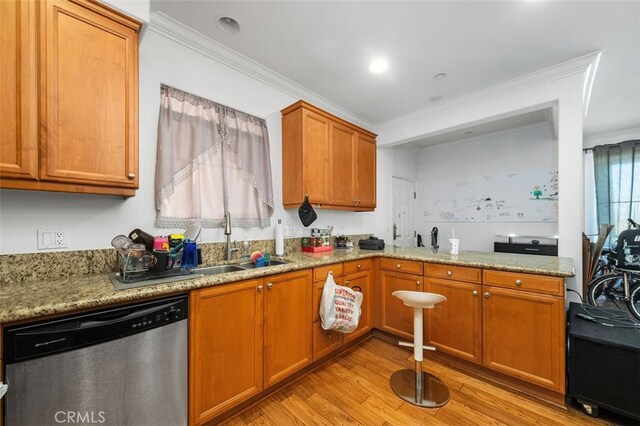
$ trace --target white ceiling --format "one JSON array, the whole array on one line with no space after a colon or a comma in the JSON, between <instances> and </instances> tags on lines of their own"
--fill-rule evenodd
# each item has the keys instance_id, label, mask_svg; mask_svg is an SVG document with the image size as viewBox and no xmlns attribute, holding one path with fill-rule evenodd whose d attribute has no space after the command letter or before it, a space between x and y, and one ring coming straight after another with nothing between
<instances>
[{"instance_id":1,"label":"white ceiling","mask_svg":"<svg viewBox=\"0 0 640 426\"><path fill-rule=\"evenodd\" d=\"M602 55L593 88L589 113L585 121L585 134L593 134L640 126L640 2L511 0L502 1L235 1L152 0L152 11L160 11L212 39L282 75L375 125L435 104L428 99L439 94L447 100L599 50ZM241 31L233 36L223 33L214 23L220 15L231 16L241 24ZM384 74L374 75L367 69L373 56L383 56L389 59L389 68ZM432 76L441 72L448 74L446 79L437 82Z\"/></svg>"}]
</instances>

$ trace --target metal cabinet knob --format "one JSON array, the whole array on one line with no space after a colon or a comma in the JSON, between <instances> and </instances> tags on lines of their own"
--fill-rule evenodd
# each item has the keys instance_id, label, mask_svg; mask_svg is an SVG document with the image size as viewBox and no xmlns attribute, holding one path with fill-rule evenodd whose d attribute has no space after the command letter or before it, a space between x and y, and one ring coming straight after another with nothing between
<instances>
[{"instance_id":1,"label":"metal cabinet knob","mask_svg":"<svg viewBox=\"0 0 640 426\"><path fill-rule=\"evenodd\" d=\"M257 286L257 288L258 292L262 292L263 288L263 287L264 286L261 285Z\"/></svg>"},{"instance_id":2,"label":"metal cabinet knob","mask_svg":"<svg viewBox=\"0 0 640 426\"><path fill-rule=\"evenodd\" d=\"M450 271L447 271L447 275L450 276L452 275L452 271L448 270Z\"/></svg>"},{"instance_id":3,"label":"metal cabinet knob","mask_svg":"<svg viewBox=\"0 0 640 426\"><path fill-rule=\"evenodd\" d=\"M520 286L522 285L522 281L519 279L518 278L515 282L516 286Z\"/></svg>"},{"instance_id":4,"label":"metal cabinet knob","mask_svg":"<svg viewBox=\"0 0 640 426\"><path fill-rule=\"evenodd\" d=\"M348 285L350 281L348 280L347 280L343 283L346 285Z\"/></svg>"},{"instance_id":5,"label":"metal cabinet knob","mask_svg":"<svg viewBox=\"0 0 640 426\"><path fill-rule=\"evenodd\" d=\"M401 268L401 264L397 264L397 268L400 269Z\"/></svg>"},{"instance_id":6,"label":"metal cabinet knob","mask_svg":"<svg viewBox=\"0 0 640 426\"><path fill-rule=\"evenodd\" d=\"M268 289L270 289L274 286L273 285L272 283L268 283L267 285Z\"/></svg>"},{"instance_id":7,"label":"metal cabinet knob","mask_svg":"<svg viewBox=\"0 0 640 426\"><path fill-rule=\"evenodd\" d=\"M361 265L359 263L357 266L357 269L361 269Z\"/></svg>"},{"instance_id":8,"label":"metal cabinet knob","mask_svg":"<svg viewBox=\"0 0 640 426\"><path fill-rule=\"evenodd\" d=\"M355 199L353 200L354 204L357 204L357 199Z\"/></svg>"},{"instance_id":9,"label":"metal cabinet knob","mask_svg":"<svg viewBox=\"0 0 640 426\"><path fill-rule=\"evenodd\" d=\"M131 180L135 179L135 176L137 176L133 173L129 173L127 176L128 179Z\"/></svg>"},{"instance_id":10,"label":"metal cabinet knob","mask_svg":"<svg viewBox=\"0 0 640 426\"><path fill-rule=\"evenodd\" d=\"M485 294L484 292L484 298L486 299L490 298L490 293L486 292Z\"/></svg>"},{"instance_id":11,"label":"metal cabinet knob","mask_svg":"<svg viewBox=\"0 0 640 426\"><path fill-rule=\"evenodd\" d=\"M474 297L478 295L478 291L474 290L472 293L472 294Z\"/></svg>"},{"instance_id":12,"label":"metal cabinet knob","mask_svg":"<svg viewBox=\"0 0 640 426\"><path fill-rule=\"evenodd\" d=\"M420 286L420 282L418 279L416 282L416 286Z\"/></svg>"}]
</instances>

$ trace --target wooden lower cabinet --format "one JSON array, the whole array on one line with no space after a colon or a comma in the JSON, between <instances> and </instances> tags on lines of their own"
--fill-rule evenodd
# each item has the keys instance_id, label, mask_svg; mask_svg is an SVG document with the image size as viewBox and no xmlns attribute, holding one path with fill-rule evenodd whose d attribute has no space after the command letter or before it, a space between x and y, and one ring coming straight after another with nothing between
<instances>
[{"instance_id":1,"label":"wooden lower cabinet","mask_svg":"<svg viewBox=\"0 0 640 426\"><path fill-rule=\"evenodd\" d=\"M491 286L483 286L483 364L489 368L560 393L565 393L565 343L564 298L518 290L507 289Z\"/></svg>"},{"instance_id":2,"label":"wooden lower cabinet","mask_svg":"<svg viewBox=\"0 0 640 426\"><path fill-rule=\"evenodd\" d=\"M189 372L189 401L190 425L196 425L204 423L263 390L263 309L264 295L262 279L258 279L193 291L190 295Z\"/></svg>"},{"instance_id":3,"label":"wooden lower cabinet","mask_svg":"<svg viewBox=\"0 0 640 426\"><path fill-rule=\"evenodd\" d=\"M302 270L264 278L265 291L264 325L265 335L265 346L264 385L267 387L283 379L312 362L312 338L311 334L312 314L311 310L312 298L312 270Z\"/></svg>"},{"instance_id":4,"label":"wooden lower cabinet","mask_svg":"<svg viewBox=\"0 0 640 426\"><path fill-rule=\"evenodd\" d=\"M441 351L478 364L482 363L482 286L478 284L431 278L425 280L426 292L440 294L446 297L447 301L440 303L433 309L425 309L425 319L426 341Z\"/></svg>"},{"instance_id":5,"label":"wooden lower cabinet","mask_svg":"<svg viewBox=\"0 0 640 426\"><path fill-rule=\"evenodd\" d=\"M379 303L381 328L388 332L413 342L413 308L407 306L398 298L392 295L393 292L401 290L414 291L423 291L423 276L385 270L380 270L379 279Z\"/></svg>"},{"instance_id":6,"label":"wooden lower cabinet","mask_svg":"<svg viewBox=\"0 0 640 426\"><path fill-rule=\"evenodd\" d=\"M343 334L332 330L323 330L320 320L313 323L313 362L323 357L332 353L341 347L343 343Z\"/></svg>"},{"instance_id":7,"label":"wooden lower cabinet","mask_svg":"<svg viewBox=\"0 0 640 426\"><path fill-rule=\"evenodd\" d=\"M375 305L373 302L373 288L372 277L373 275L370 270L357 273L349 274L344 277L344 285L362 292L363 298L361 308L361 314L358 326L353 332L344 335L344 342L349 342L369 332L373 326L374 317L373 316L373 310Z\"/></svg>"}]
</instances>

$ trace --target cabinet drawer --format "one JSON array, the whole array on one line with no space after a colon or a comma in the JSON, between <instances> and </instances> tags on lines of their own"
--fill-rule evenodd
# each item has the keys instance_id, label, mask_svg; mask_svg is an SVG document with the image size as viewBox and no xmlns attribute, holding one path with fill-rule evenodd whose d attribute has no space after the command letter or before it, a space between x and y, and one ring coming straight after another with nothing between
<instances>
[{"instance_id":1,"label":"cabinet drawer","mask_svg":"<svg viewBox=\"0 0 640 426\"><path fill-rule=\"evenodd\" d=\"M313 360L315 361L331 353L339 348L343 342L343 334L332 330L323 330L320 322L315 322L313 329Z\"/></svg>"},{"instance_id":2,"label":"cabinet drawer","mask_svg":"<svg viewBox=\"0 0 640 426\"><path fill-rule=\"evenodd\" d=\"M358 272L372 270L372 259L364 259L362 260L352 261L344 263L344 269L343 267L344 274L348 274Z\"/></svg>"},{"instance_id":3,"label":"cabinet drawer","mask_svg":"<svg viewBox=\"0 0 640 426\"><path fill-rule=\"evenodd\" d=\"M320 303L325 283L325 281L321 281L313 283L312 308L313 309L312 314L312 322L319 321L320 317L319 316ZM334 277L334 281L339 285L343 285L343 277Z\"/></svg>"},{"instance_id":4,"label":"cabinet drawer","mask_svg":"<svg viewBox=\"0 0 640 426\"><path fill-rule=\"evenodd\" d=\"M425 263L425 275L440 278L444 278L474 283L481 283L481 269L477 268L457 266L442 264Z\"/></svg>"},{"instance_id":5,"label":"cabinet drawer","mask_svg":"<svg viewBox=\"0 0 640 426\"><path fill-rule=\"evenodd\" d=\"M320 281L325 281L329 272L333 272L334 277L343 275L343 263L338 263L314 268L313 271L313 282Z\"/></svg>"},{"instance_id":6,"label":"cabinet drawer","mask_svg":"<svg viewBox=\"0 0 640 426\"><path fill-rule=\"evenodd\" d=\"M414 274L423 274L423 266L422 262L411 261L385 258L380 258L380 268L382 269L402 272Z\"/></svg>"},{"instance_id":7,"label":"cabinet drawer","mask_svg":"<svg viewBox=\"0 0 640 426\"><path fill-rule=\"evenodd\" d=\"M564 293L563 278L518 273L488 270L484 270L484 284L516 289L521 289L534 292L562 296Z\"/></svg>"}]
</instances>

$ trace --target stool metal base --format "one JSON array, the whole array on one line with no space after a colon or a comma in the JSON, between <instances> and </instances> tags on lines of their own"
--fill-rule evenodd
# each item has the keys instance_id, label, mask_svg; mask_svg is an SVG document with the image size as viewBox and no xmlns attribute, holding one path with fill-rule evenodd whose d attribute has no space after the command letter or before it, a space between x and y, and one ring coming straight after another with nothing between
<instances>
[{"instance_id":1,"label":"stool metal base","mask_svg":"<svg viewBox=\"0 0 640 426\"><path fill-rule=\"evenodd\" d=\"M390 379L390 385L393 391L402 399L414 405L427 408L434 408L444 406L449 400L449 391L445 384L436 377L426 372L422 372L422 394L420 398L416 398L417 389L416 380L416 371L408 369L403 369L393 373Z\"/></svg>"}]
</instances>

